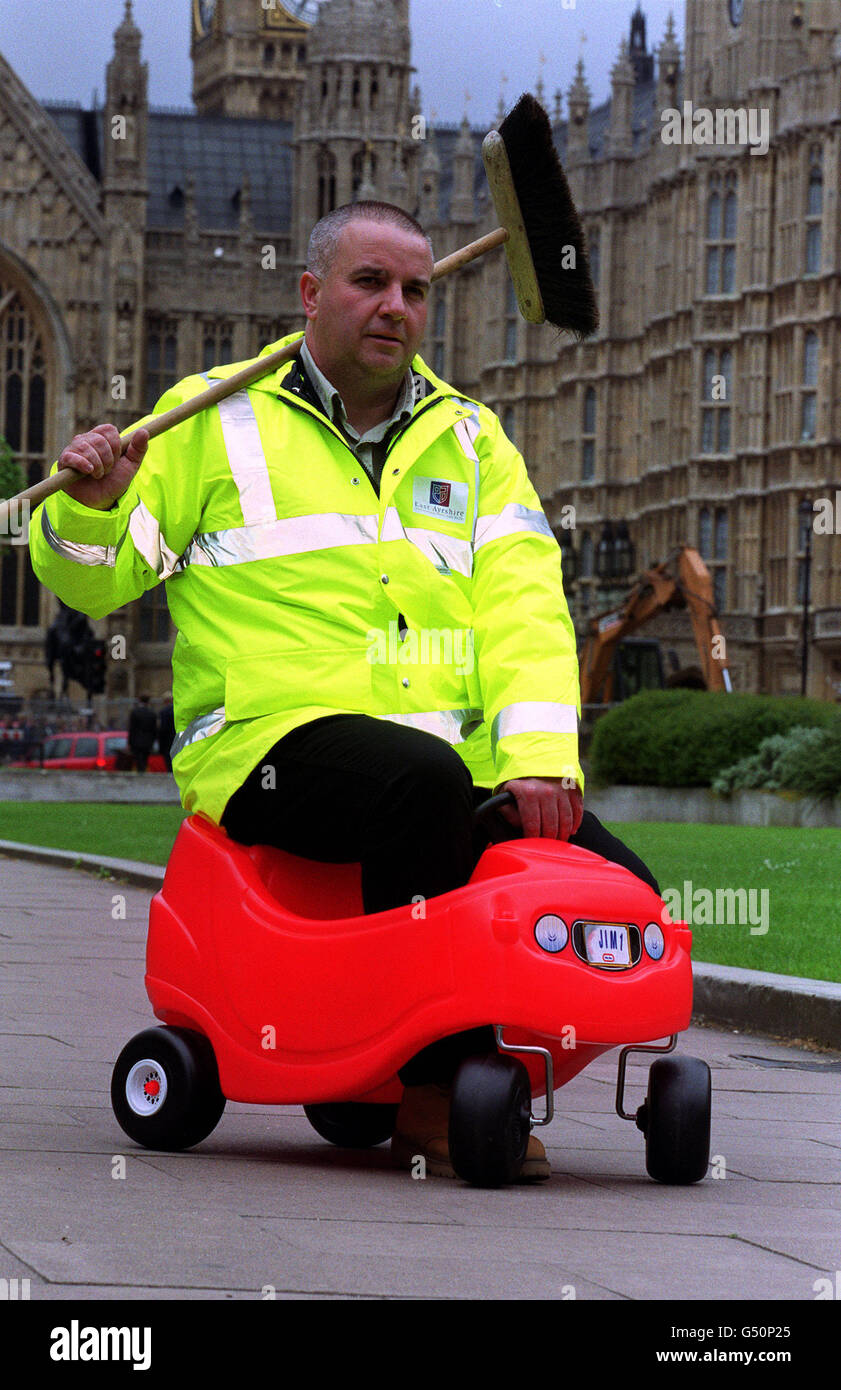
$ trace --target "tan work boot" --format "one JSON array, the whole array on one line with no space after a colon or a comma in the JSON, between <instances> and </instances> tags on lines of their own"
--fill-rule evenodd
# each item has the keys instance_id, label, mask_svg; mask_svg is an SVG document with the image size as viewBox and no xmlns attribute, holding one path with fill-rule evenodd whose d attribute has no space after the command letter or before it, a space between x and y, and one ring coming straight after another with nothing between
<instances>
[{"instance_id":1,"label":"tan work boot","mask_svg":"<svg viewBox=\"0 0 841 1390\"><path fill-rule=\"evenodd\" d=\"M391 1159L395 1166L411 1169L419 1158L423 1158L426 1174L454 1178L456 1174L449 1157L448 1138L451 1088L429 1083L422 1086L406 1087L398 1111L391 1147ZM551 1169L542 1143L531 1135L520 1172L515 1181L519 1183L543 1181L550 1177Z\"/></svg>"},{"instance_id":2,"label":"tan work boot","mask_svg":"<svg viewBox=\"0 0 841 1390\"><path fill-rule=\"evenodd\" d=\"M425 1172L433 1176L456 1177L449 1158L448 1135L451 1088L430 1084L406 1087L399 1107L391 1143L391 1158L396 1167L412 1168L420 1157L424 1160Z\"/></svg>"},{"instance_id":3,"label":"tan work boot","mask_svg":"<svg viewBox=\"0 0 841 1390\"><path fill-rule=\"evenodd\" d=\"M515 1181L519 1183L542 1181L548 1179L551 1175L551 1168L547 1159L544 1146L534 1135L530 1135L526 1152L519 1174Z\"/></svg>"}]
</instances>

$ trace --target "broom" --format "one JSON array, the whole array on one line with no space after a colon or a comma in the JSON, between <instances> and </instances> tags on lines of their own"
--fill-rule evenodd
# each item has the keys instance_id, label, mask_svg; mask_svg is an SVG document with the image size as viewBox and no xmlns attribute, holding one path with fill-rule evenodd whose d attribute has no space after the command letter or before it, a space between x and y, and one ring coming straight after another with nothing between
<instances>
[{"instance_id":1,"label":"broom","mask_svg":"<svg viewBox=\"0 0 841 1390\"><path fill-rule=\"evenodd\" d=\"M549 323L580 338L596 331L598 316L583 231L554 145L548 115L534 97L525 93L497 130L490 132L483 143L482 153L497 216L502 226L437 262L431 275L434 282L499 246L504 245L520 311L529 323ZM151 440L275 370L297 354L302 338L254 362L169 411L151 418L144 427ZM9 500L0 502L0 536L13 506L24 502L33 505L86 475L65 467ZM125 453L137 425L121 435Z\"/></svg>"}]
</instances>

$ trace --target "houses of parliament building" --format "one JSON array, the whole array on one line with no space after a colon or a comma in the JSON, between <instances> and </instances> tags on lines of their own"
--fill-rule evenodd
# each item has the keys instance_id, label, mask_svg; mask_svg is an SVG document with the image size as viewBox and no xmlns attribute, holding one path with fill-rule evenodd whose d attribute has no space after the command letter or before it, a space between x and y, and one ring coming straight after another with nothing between
<instances>
[{"instance_id":1,"label":"houses of parliament building","mask_svg":"<svg viewBox=\"0 0 841 1390\"><path fill-rule=\"evenodd\" d=\"M711 572L735 690L780 694L800 691L805 597L808 584L808 694L841 700L841 8L836 0L686 0L683 52L670 22L650 48L642 9L611 4L616 50L609 101L594 107L581 60L568 91L542 96L587 238L600 315L599 332L581 343L520 319L501 249L435 284L423 355L435 372L493 408L522 454L564 551L567 594L578 631L631 580L610 580L610 556L618 536L633 545L635 575L682 543L697 547ZM398 204L421 219L440 258L496 225L480 156L481 139L500 114L488 109L487 126L432 127L414 82L408 0L180 0L191 35L194 111L149 108L141 35L127 0L107 69L104 104L92 109L37 101L0 55L0 432L34 483L74 434L109 418L123 429L148 411L171 382L220 362L244 360L303 323L297 290L309 232L317 217L350 200L376 197ZM0 546L0 661L12 662L15 691L24 696L45 691L44 638L58 601L35 581L25 544ZM97 625L100 637L125 636L125 659L109 661L107 696L161 695L170 685L171 626L162 584ZM687 615L672 611L646 628L690 663L695 659ZM541 35L550 90L553 42L559 51L568 17L559 9L557 34Z\"/></svg>"}]
</instances>

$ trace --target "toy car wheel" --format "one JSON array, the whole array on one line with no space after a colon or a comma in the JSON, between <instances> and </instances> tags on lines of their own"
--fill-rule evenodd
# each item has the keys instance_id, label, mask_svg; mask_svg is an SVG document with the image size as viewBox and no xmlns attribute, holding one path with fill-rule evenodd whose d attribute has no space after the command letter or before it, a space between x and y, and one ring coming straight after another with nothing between
<instances>
[{"instance_id":1,"label":"toy car wheel","mask_svg":"<svg viewBox=\"0 0 841 1390\"><path fill-rule=\"evenodd\" d=\"M650 1177L663 1184L690 1184L701 1180L706 1174L709 1162L711 1107L711 1076L709 1066L699 1058L668 1056L655 1061L649 1071L648 1091L642 1117L642 1127L646 1137L646 1167Z\"/></svg>"},{"instance_id":2,"label":"toy car wheel","mask_svg":"<svg viewBox=\"0 0 841 1390\"><path fill-rule=\"evenodd\" d=\"M458 1176L477 1186L497 1187L517 1179L524 1159L530 1132L531 1090L528 1072L522 1062L510 1056L492 1054L465 1060L460 1066L453 1082L449 1129L449 1148L451 1162Z\"/></svg>"},{"instance_id":3,"label":"toy car wheel","mask_svg":"<svg viewBox=\"0 0 841 1390\"><path fill-rule=\"evenodd\" d=\"M225 1098L220 1088L217 1065L212 1046L206 1037L190 1030L156 1026L139 1033L123 1048L112 1073L111 1096L114 1113L122 1129L137 1143L148 1148L174 1151L191 1147L207 1137L218 1123L225 1106Z\"/></svg>"},{"instance_id":4,"label":"toy car wheel","mask_svg":"<svg viewBox=\"0 0 841 1390\"><path fill-rule=\"evenodd\" d=\"M382 1143L391 1138L394 1129L398 1107L393 1104L347 1103L304 1105L305 1113L312 1126L320 1136L336 1146L346 1148L369 1148Z\"/></svg>"}]
</instances>

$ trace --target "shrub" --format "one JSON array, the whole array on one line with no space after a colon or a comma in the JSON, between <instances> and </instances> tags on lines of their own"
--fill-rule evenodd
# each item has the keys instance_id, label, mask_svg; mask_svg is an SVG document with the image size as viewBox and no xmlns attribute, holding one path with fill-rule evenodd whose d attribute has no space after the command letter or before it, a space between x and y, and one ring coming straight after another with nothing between
<instances>
[{"instance_id":1,"label":"shrub","mask_svg":"<svg viewBox=\"0 0 841 1390\"><path fill-rule=\"evenodd\" d=\"M595 782L671 786L708 786L726 769L757 752L764 740L798 726L823 728L838 719L837 708L824 702L797 698L719 693L680 689L642 692L609 711L596 723L590 748L591 772Z\"/></svg>"},{"instance_id":2,"label":"shrub","mask_svg":"<svg viewBox=\"0 0 841 1390\"><path fill-rule=\"evenodd\" d=\"M740 761L720 774L712 784L714 790L727 793L738 788L789 789L821 796L841 794L841 720L837 719L825 728L796 726L783 735L775 735L763 741L755 754Z\"/></svg>"}]
</instances>

